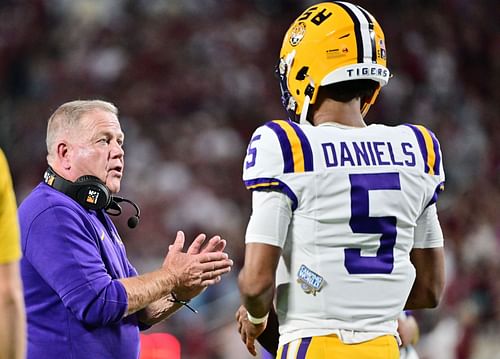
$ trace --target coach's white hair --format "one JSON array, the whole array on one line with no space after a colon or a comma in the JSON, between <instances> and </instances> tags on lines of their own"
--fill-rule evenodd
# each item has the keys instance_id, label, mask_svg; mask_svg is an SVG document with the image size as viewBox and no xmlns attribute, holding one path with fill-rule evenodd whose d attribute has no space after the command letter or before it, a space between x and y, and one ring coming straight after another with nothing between
<instances>
[{"instance_id":1,"label":"coach's white hair","mask_svg":"<svg viewBox=\"0 0 500 359\"><path fill-rule=\"evenodd\" d=\"M96 110L100 110L112 113L118 116L118 108L112 103L100 100L76 100L62 104L51 116L48 121L46 139L47 153L48 151L47 160L50 162L55 150L54 145L64 133L78 125L83 115Z\"/></svg>"}]
</instances>

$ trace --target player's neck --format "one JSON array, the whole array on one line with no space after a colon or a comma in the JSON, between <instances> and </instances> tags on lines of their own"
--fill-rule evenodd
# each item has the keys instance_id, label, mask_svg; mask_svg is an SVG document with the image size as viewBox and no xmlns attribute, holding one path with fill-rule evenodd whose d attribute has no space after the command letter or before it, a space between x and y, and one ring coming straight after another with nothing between
<instances>
[{"instance_id":1,"label":"player's neck","mask_svg":"<svg viewBox=\"0 0 500 359\"><path fill-rule=\"evenodd\" d=\"M363 119L360 109L359 100L354 100L347 103L338 102L327 98L326 100L322 101L317 108L313 110L313 122L316 127L319 124L331 122L350 127L366 127L366 124Z\"/></svg>"}]
</instances>

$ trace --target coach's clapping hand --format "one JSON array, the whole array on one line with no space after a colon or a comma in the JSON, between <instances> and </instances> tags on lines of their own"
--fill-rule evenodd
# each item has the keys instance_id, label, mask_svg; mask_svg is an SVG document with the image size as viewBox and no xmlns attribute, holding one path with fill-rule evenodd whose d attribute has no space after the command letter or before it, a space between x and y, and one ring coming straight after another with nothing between
<instances>
[{"instance_id":1,"label":"coach's clapping hand","mask_svg":"<svg viewBox=\"0 0 500 359\"><path fill-rule=\"evenodd\" d=\"M173 244L169 246L169 250L161 268L169 273L174 280L173 289L179 299L186 300L193 298L201 292L209 285L219 282L223 274L230 272L233 262L229 257L227 253L222 252L227 242L219 236L213 236L203 248L203 244L206 238L206 234L201 234L197 236L186 252L183 251L185 240L185 236L182 231L178 231L176 238Z\"/></svg>"}]
</instances>

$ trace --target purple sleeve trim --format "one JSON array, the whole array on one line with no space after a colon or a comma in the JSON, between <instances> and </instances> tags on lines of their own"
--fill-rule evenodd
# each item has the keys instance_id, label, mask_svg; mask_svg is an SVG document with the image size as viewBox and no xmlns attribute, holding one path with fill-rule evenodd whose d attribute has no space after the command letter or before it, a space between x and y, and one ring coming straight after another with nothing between
<instances>
[{"instance_id":1,"label":"purple sleeve trim","mask_svg":"<svg viewBox=\"0 0 500 359\"><path fill-rule=\"evenodd\" d=\"M292 212L296 209L298 205L298 201L297 197L290 187L283 182L277 179L273 178L258 178L256 179L244 181L246 187L250 190L277 190L282 192L290 198L292 202Z\"/></svg>"}]
</instances>

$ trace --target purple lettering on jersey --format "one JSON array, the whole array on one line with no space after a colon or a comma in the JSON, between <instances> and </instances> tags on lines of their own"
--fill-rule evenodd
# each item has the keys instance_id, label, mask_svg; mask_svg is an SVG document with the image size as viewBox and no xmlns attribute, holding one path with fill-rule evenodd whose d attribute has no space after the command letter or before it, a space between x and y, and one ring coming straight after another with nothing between
<instances>
[{"instance_id":1,"label":"purple lettering on jersey","mask_svg":"<svg viewBox=\"0 0 500 359\"><path fill-rule=\"evenodd\" d=\"M322 146L327 168L328 167L334 167L338 166L338 162L336 152L333 143L323 143L321 144Z\"/></svg>"},{"instance_id":2,"label":"purple lettering on jersey","mask_svg":"<svg viewBox=\"0 0 500 359\"><path fill-rule=\"evenodd\" d=\"M375 153L376 153L378 161L378 165L388 165L392 164L388 161L383 160L382 158L385 154L381 148L380 150L380 147L385 145L385 143L383 142L374 142L373 144Z\"/></svg>"},{"instance_id":3,"label":"purple lettering on jersey","mask_svg":"<svg viewBox=\"0 0 500 359\"><path fill-rule=\"evenodd\" d=\"M349 162L351 166L355 166L355 164L351 154L348 147L346 143L342 141L341 143L340 141L340 164L341 166L345 166L346 162Z\"/></svg>"},{"instance_id":4,"label":"purple lettering on jersey","mask_svg":"<svg viewBox=\"0 0 500 359\"><path fill-rule=\"evenodd\" d=\"M372 145L372 143L371 142L367 142L367 145L368 151L370 155L372 162L373 165L375 165L377 164L375 156L373 152Z\"/></svg>"},{"instance_id":5,"label":"purple lettering on jersey","mask_svg":"<svg viewBox=\"0 0 500 359\"><path fill-rule=\"evenodd\" d=\"M354 142L347 142L343 141L338 144L339 148L336 149L335 143L330 142L321 144L325 161L326 167L349 166L389 166L387 165L416 167L416 157L411 143L405 142L399 144L403 155L401 155L398 151L394 151L394 144L390 142L372 142L368 141Z\"/></svg>"},{"instance_id":6,"label":"purple lettering on jersey","mask_svg":"<svg viewBox=\"0 0 500 359\"><path fill-rule=\"evenodd\" d=\"M253 143L261 138L261 137L260 133L252 138L248 146L247 153L247 157L250 156L250 159L245 162L245 166L247 170L248 169L254 166L256 161L257 149L254 147L252 147Z\"/></svg>"},{"instance_id":7,"label":"purple lettering on jersey","mask_svg":"<svg viewBox=\"0 0 500 359\"><path fill-rule=\"evenodd\" d=\"M354 151L356 156L357 164L358 166L362 166L361 159L363 159L364 165L368 166L371 165L368 155L368 152L365 145L365 142L361 142L358 146L358 142L353 142Z\"/></svg>"},{"instance_id":8,"label":"purple lettering on jersey","mask_svg":"<svg viewBox=\"0 0 500 359\"><path fill-rule=\"evenodd\" d=\"M379 240L380 245L375 256L361 256L361 248L348 248L344 249L345 256L344 263L347 270L350 274L388 274L392 272L394 264L394 257L393 250L396 242L397 230L396 224L397 220L395 216L369 217L369 191L378 190L401 190L399 175L396 171L391 173L361 174L349 174L351 186L351 218L349 223L353 233L382 234Z\"/></svg>"},{"instance_id":9,"label":"purple lettering on jersey","mask_svg":"<svg viewBox=\"0 0 500 359\"><path fill-rule=\"evenodd\" d=\"M393 165L403 166L403 162L399 161L398 162L395 158L394 152L392 146L393 145L389 142L387 142L387 146L389 151L391 161Z\"/></svg>"},{"instance_id":10,"label":"purple lettering on jersey","mask_svg":"<svg viewBox=\"0 0 500 359\"><path fill-rule=\"evenodd\" d=\"M404 142L403 144L402 142L402 149L403 153L410 159L404 161L405 165L411 167L415 167L416 163L416 161L414 153L412 151L413 147L411 143Z\"/></svg>"}]
</instances>

